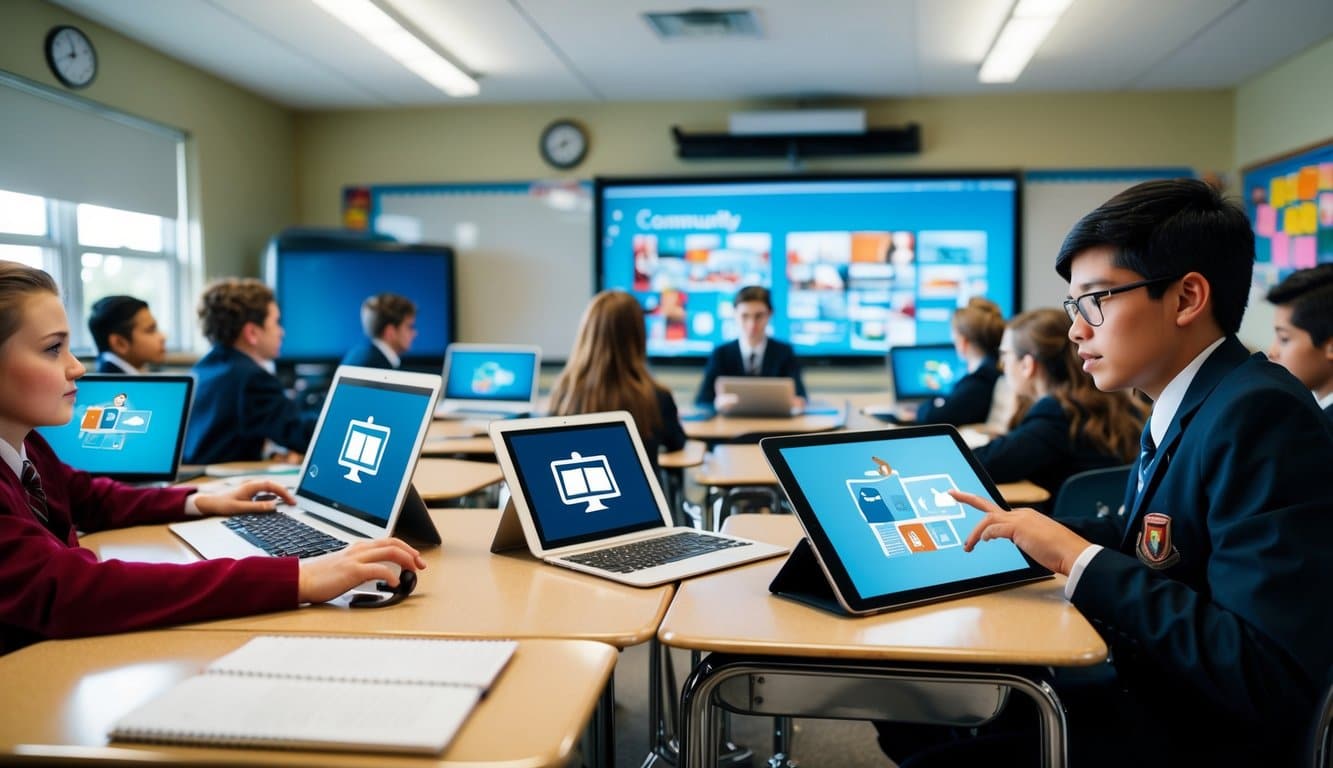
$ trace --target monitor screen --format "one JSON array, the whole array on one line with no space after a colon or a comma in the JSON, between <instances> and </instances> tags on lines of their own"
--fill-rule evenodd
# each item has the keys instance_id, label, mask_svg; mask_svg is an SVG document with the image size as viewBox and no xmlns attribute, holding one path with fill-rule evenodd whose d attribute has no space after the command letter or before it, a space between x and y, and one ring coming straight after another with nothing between
<instances>
[{"instance_id":1,"label":"monitor screen","mask_svg":"<svg viewBox=\"0 0 1333 768\"><path fill-rule=\"evenodd\" d=\"M448 400L487 401L512 401L526 403L532 400L534 378L537 374L537 352L494 350L472 347L466 349L455 346L449 350L448 365L444 396Z\"/></svg>"},{"instance_id":2,"label":"monitor screen","mask_svg":"<svg viewBox=\"0 0 1333 768\"><path fill-rule=\"evenodd\" d=\"M925 399L948 395L957 381L967 373L966 362L960 357L952 344L934 344L915 346L897 346L890 349L889 357L895 397L899 400L912 399Z\"/></svg>"},{"instance_id":3,"label":"monitor screen","mask_svg":"<svg viewBox=\"0 0 1333 768\"><path fill-rule=\"evenodd\" d=\"M770 332L793 343L802 356L878 358L889 346L949 342L951 314L974 296L989 297L1009 316L1017 311L1019 188L1016 173L970 173L954 175L657 179L597 179L595 184L596 248L599 289L623 289L637 296L646 311L649 354L655 357L700 357L739 334L731 299L747 284L770 287L774 306Z\"/></svg>"},{"instance_id":4,"label":"monitor screen","mask_svg":"<svg viewBox=\"0 0 1333 768\"><path fill-rule=\"evenodd\" d=\"M348 350L366 340L360 317L361 302L373 295L389 291L406 297L416 303L416 338L403 358L405 363L440 366L447 346L453 339L455 330L453 252L446 246L403 245L392 242L298 238L278 238L271 244L266 271L268 281L275 291L285 335L279 359L284 362L338 362Z\"/></svg>"}]
</instances>

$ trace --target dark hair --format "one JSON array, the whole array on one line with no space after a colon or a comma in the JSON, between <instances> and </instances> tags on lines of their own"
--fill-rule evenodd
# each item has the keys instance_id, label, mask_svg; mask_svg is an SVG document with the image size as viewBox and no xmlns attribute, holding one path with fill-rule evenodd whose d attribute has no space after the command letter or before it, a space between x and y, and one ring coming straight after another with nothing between
<instances>
[{"instance_id":1,"label":"dark hair","mask_svg":"<svg viewBox=\"0 0 1333 768\"><path fill-rule=\"evenodd\" d=\"M140 299L126 295L114 295L101 298L93 304L88 320L88 326L100 354L110 351L109 338L111 334L119 335L129 340L132 334L135 317L139 311L148 308L148 304Z\"/></svg>"},{"instance_id":2,"label":"dark hair","mask_svg":"<svg viewBox=\"0 0 1333 768\"><path fill-rule=\"evenodd\" d=\"M1115 249L1114 264L1142 275L1145 279L1183 276L1190 272L1199 272L1210 284L1213 317L1225 333L1237 333L1246 307L1255 257L1254 235L1244 211L1205 182L1192 179L1173 179L1144 182L1121 192L1081 219L1066 236L1054 266L1062 278L1069 280L1073 258L1090 247L1108 246ZM1150 297L1160 299L1170 283L1147 286Z\"/></svg>"},{"instance_id":3,"label":"dark hair","mask_svg":"<svg viewBox=\"0 0 1333 768\"><path fill-rule=\"evenodd\" d=\"M955 311L952 320L952 326L959 335L982 350L985 356L996 358L1006 325L1001 310L996 303L983 297L972 297L966 306Z\"/></svg>"},{"instance_id":4,"label":"dark hair","mask_svg":"<svg viewBox=\"0 0 1333 768\"><path fill-rule=\"evenodd\" d=\"M17 331L23 320L22 309L27 297L33 293L46 292L59 296L58 288L49 274L41 270L16 262L0 259L0 345L2 345Z\"/></svg>"},{"instance_id":5,"label":"dark hair","mask_svg":"<svg viewBox=\"0 0 1333 768\"><path fill-rule=\"evenodd\" d=\"M210 284L201 295L198 311L202 332L212 344L230 346L234 345L246 323L253 323L262 327L267 318L269 305L274 302L274 295L271 289L259 280L252 278L225 278Z\"/></svg>"},{"instance_id":6,"label":"dark hair","mask_svg":"<svg viewBox=\"0 0 1333 768\"><path fill-rule=\"evenodd\" d=\"M1290 305L1292 324L1310 334L1313 345L1320 346L1333 336L1333 263L1326 263L1315 267L1294 272L1269 291L1266 299L1276 305Z\"/></svg>"},{"instance_id":7,"label":"dark hair","mask_svg":"<svg viewBox=\"0 0 1333 768\"><path fill-rule=\"evenodd\" d=\"M745 302L756 302L764 304L771 313L772 307L770 291L766 287L752 285L742 288L736 295L733 301L733 305L738 305Z\"/></svg>"},{"instance_id":8,"label":"dark hair","mask_svg":"<svg viewBox=\"0 0 1333 768\"><path fill-rule=\"evenodd\" d=\"M367 298L361 306L361 321L364 332L371 338L379 338L386 327L399 325L417 313L416 306L411 300L400 295L386 292Z\"/></svg>"}]
</instances>

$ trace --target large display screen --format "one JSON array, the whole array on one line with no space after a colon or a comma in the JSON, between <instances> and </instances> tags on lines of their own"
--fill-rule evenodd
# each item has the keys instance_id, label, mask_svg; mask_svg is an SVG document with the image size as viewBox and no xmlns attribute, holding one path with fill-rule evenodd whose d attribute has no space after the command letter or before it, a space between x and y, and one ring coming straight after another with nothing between
<instances>
[{"instance_id":1,"label":"large display screen","mask_svg":"<svg viewBox=\"0 0 1333 768\"><path fill-rule=\"evenodd\" d=\"M881 357L889 346L949 342L952 312L978 294L994 300L1008 317L1018 310L1019 182L1013 173L974 173L953 175L640 179L599 178L595 182L596 247L599 288L629 290L645 308L649 354L655 357L701 357L738 334L732 301L739 288L756 284L771 288L774 310L770 333L793 343L803 356Z\"/></svg>"}]
</instances>

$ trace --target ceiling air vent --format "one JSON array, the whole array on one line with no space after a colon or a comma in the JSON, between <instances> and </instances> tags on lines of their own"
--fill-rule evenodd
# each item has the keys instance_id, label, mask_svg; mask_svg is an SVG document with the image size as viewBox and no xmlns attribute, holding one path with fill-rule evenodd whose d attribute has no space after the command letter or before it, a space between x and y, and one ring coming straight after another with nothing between
<instances>
[{"instance_id":1,"label":"ceiling air vent","mask_svg":"<svg viewBox=\"0 0 1333 768\"><path fill-rule=\"evenodd\" d=\"M660 38L666 41L708 38L757 38L761 36L757 18L752 10L713 10L698 9L682 12L650 12L642 15Z\"/></svg>"}]
</instances>

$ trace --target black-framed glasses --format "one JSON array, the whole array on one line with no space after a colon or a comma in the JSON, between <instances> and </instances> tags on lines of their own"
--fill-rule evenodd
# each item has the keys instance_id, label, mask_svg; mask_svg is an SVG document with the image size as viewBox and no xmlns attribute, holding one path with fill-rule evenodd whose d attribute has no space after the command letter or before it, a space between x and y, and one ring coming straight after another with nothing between
<instances>
[{"instance_id":1,"label":"black-framed glasses","mask_svg":"<svg viewBox=\"0 0 1333 768\"><path fill-rule=\"evenodd\" d=\"M1074 298L1070 298L1063 301L1063 306L1071 322L1075 322L1079 314L1089 326L1098 327L1105 321L1101 304L1102 300L1108 297L1143 287L1161 283L1174 282L1179 277L1159 277L1134 282L1106 289L1086 293Z\"/></svg>"}]
</instances>

